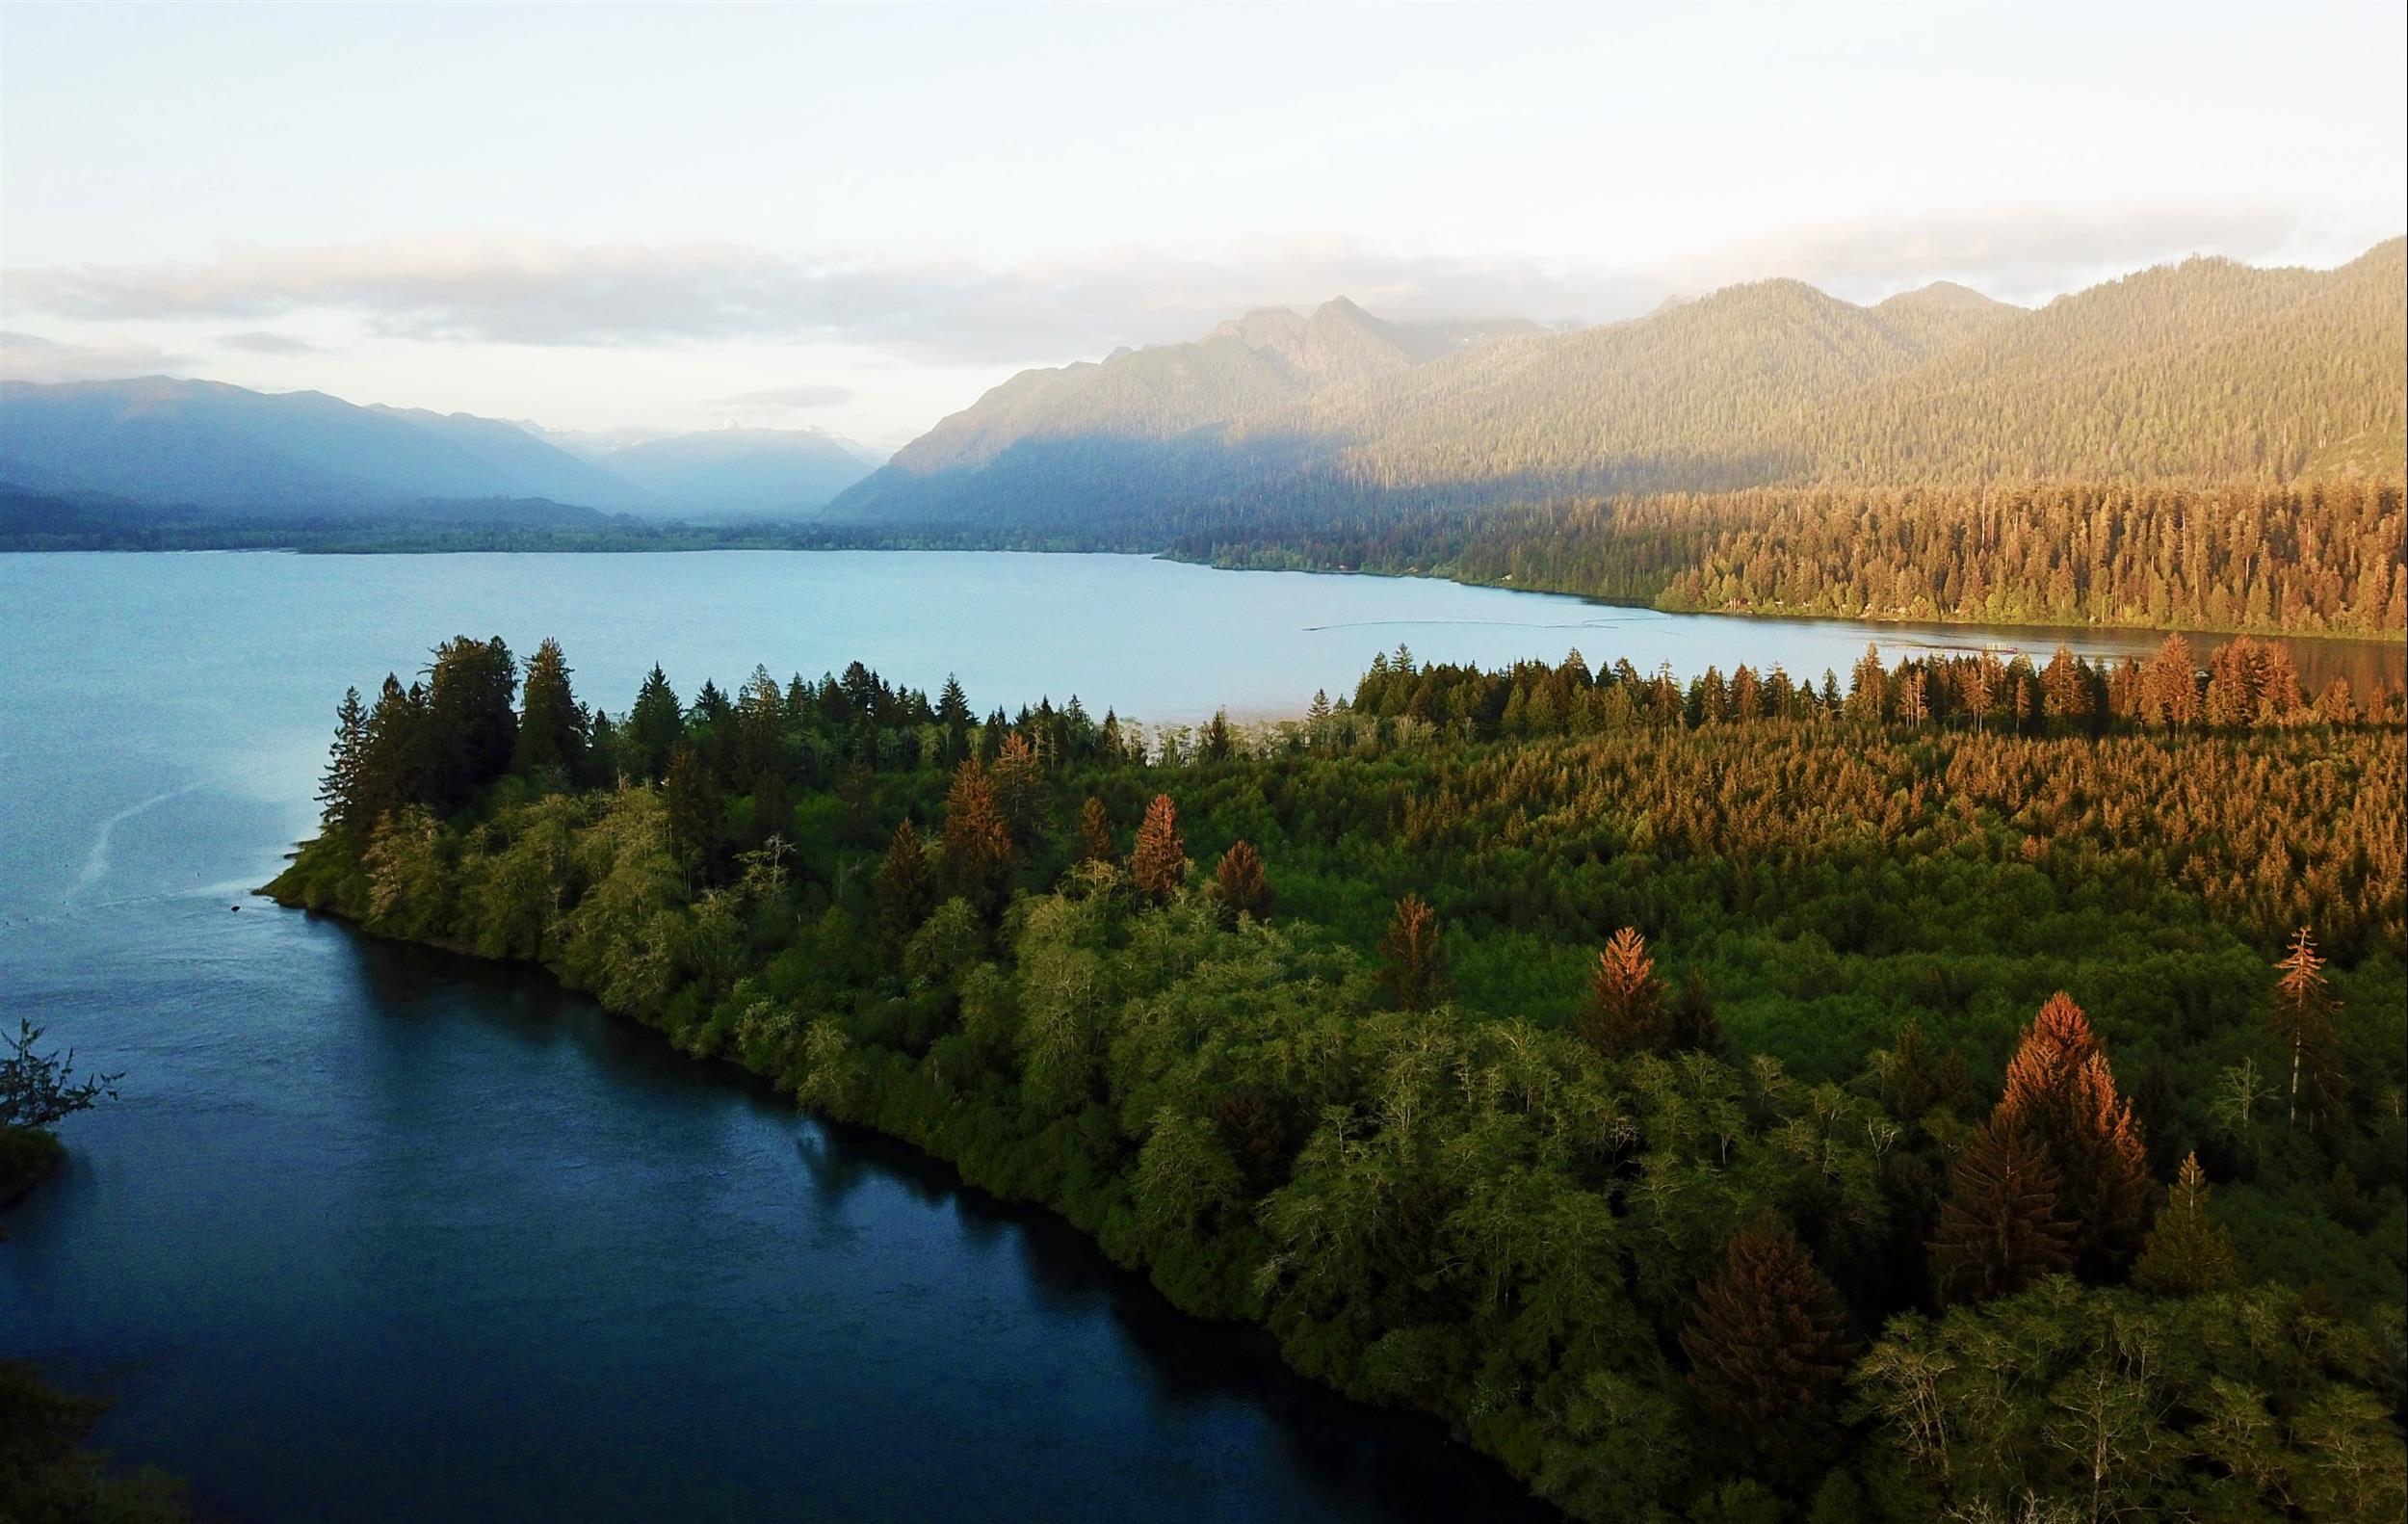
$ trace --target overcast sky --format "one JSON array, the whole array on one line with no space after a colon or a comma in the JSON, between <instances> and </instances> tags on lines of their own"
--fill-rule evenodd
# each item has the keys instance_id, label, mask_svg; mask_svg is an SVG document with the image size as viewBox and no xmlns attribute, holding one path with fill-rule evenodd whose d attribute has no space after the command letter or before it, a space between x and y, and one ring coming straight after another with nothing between
<instances>
[{"instance_id":1,"label":"overcast sky","mask_svg":"<svg viewBox=\"0 0 2408 1524\"><path fill-rule=\"evenodd\" d=\"M40 380L164 372L589 429L814 424L891 448L1018 369L1193 335L1243 308L1348 296L1386 315L1607 320L1741 279L1793 275L1858 301L1947 277L2023 302L2189 252L2330 266L2408 226L2408 43L2401 6L2112 7L1260 8L55 8L0 6L0 315L7 375Z\"/></svg>"}]
</instances>

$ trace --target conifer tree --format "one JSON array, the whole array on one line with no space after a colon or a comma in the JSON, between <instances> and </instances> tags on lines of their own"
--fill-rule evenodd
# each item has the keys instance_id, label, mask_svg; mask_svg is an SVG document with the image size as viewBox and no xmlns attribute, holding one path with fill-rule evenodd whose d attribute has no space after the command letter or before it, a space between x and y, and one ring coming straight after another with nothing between
<instances>
[{"instance_id":1,"label":"conifer tree","mask_svg":"<svg viewBox=\"0 0 2408 1524\"><path fill-rule=\"evenodd\" d=\"M908 817L898 826L883 859L876 885L881 929L891 944L900 944L920 928L935 906L935 889L921 838Z\"/></svg>"},{"instance_id":2,"label":"conifer tree","mask_svg":"<svg viewBox=\"0 0 2408 1524\"><path fill-rule=\"evenodd\" d=\"M1715 1054L1722 1050L1722 1033L1711 992L1701 972L1693 968L1685 973L1680 986L1669 1002L1666 1024L1670 1044L1675 1050Z\"/></svg>"},{"instance_id":3,"label":"conifer tree","mask_svg":"<svg viewBox=\"0 0 2408 1524\"><path fill-rule=\"evenodd\" d=\"M1951 1169L1951 1195L1943 1207L1937 1236L1930 1248L1934 1286L1944 1302L1975 1302L2013 1293L2042 1276L2071 1269L2070 1227L2057 1214L2058 1175L2044 1150L2022 1127L1995 1118L1975 1134Z\"/></svg>"},{"instance_id":4,"label":"conifer tree","mask_svg":"<svg viewBox=\"0 0 2408 1524\"><path fill-rule=\"evenodd\" d=\"M947 870L954 892L983 910L992 911L1000 902L1014 855L1010 831L1000 811L984 766L975 755L959 763L947 797L943 836Z\"/></svg>"},{"instance_id":5,"label":"conifer tree","mask_svg":"<svg viewBox=\"0 0 2408 1524\"><path fill-rule=\"evenodd\" d=\"M1931 1044L1924 1033L1919 1018L1910 1016L1900 1031L1883 1076L1891 1112L1900 1119L1911 1122L1921 1117L1937 1100L1939 1081Z\"/></svg>"},{"instance_id":6,"label":"conifer tree","mask_svg":"<svg viewBox=\"0 0 2408 1524\"><path fill-rule=\"evenodd\" d=\"M2133 1269L2133 1282L2136 1288L2162 1295L2184 1297L2232 1289L2240 1283L2236 1256L2230 1238L2207 1212L2208 1184L2195 1151L2186 1156L2167 1202L2160 1211Z\"/></svg>"},{"instance_id":7,"label":"conifer tree","mask_svg":"<svg viewBox=\"0 0 2408 1524\"><path fill-rule=\"evenodd\" d=\"M500 638L481 642L462 635L436 647L429 670L422 727L429 802L440 817L451 814L480 789L509 771L516 747L518 720L512 703L516 691L516 664Z\"/></svg>"},{"instance_id":8,"label":"conifer tree","mask_svg":"<svg viewBox=\"0 0 2408 1524\"><path fill-rule=\"evenodd\" d=\"M1617 931L1600 955L1592 974L1589 994L1579 1015L1579 1034L1592 1046L1609 1057L1662 1051L1669 1045L1669 1029L1662 1008L1662 991L1642 935L1627 926Z\"/></svg>"},{"instance_id":9,"label":"conifer tree","mask_svg":"<svg viewBox=\"0 0 2408 1524\"><path fill-rule=\"evenodd\" d=\"M1215 877L1217 894L1229 916L1248 915L1259 921L1269 919L1275 899L1267 881L1259 854L1250 843L1242 839L1232 844L1217 865Z\"/></svg>"},{"instance_id":10,"label":"conifer tree","mask_svg":"<svg viewBox=\"0 0 2408 1524\"><path fill-rule=\"evenodd\" d=\"M2324 960L2316 949L2307 927L2298 929L2287 955L2276 966L2280 973L2269 1016L2272 1031L2285 1051L2290 1064L2287 1126L2297 1126L2304 1097L2311 1123L2338 1113L2345 1083L2333 1051L2335 1040L2333 1017L2336 1004L2323 972Z\"/></svg>"},{"instance_id":11,"label":"conifer tree","mask_svg":"<svg viewBox=\"0 0 2408 1524\"><path fill-rule=\"evenodd\" d=\"M663 784L663 796L672 854L691 876L699 873L707 882L718 851L723 806L716 781L694 747L681 741L671 754Z\"/></svg>"},{"instance_id":12,"label":"conifer tree","mask_svg":"<svg viewBox=\"0 0 2408 1524\"><path fill-rule=\"evenodd\" d=\"M587 743L587 721L571 688L571 673L557 639L545 638L527 666L522 687L521 709L510 770L521 775L531 775L547 769L557 769L573 777L582 770Z\"/></svg>"},{"instance_id":13,"label":"conifer tree","mask_svg":"<svg viewBox=\"0 0 2408 1524\"><path fill-rule=\"evenodd\" d=\"M996 806L1010 834L1015 850L1023 855L1034 854L1042 845L1046 811L1041 765L1028 740L1016 731L1006 737L988 772Z\"/></svg>"},{"instance_id":14,"label":"conifer tree","mask_svg":"<svg viewBox=\"0 0 2408 1524\"><path fill-rule=\"evenodd\" d=\"M1690 1363L1689 1381L1709 1416L1753 1443L1761 1454L1780 1455L1803 1448L1813 1429L1827 1429L1837 1417L1833 1406L1850 1356L1844 1310L1834 1289L1789 1228L1770 1215L1732 1237L1721 1271L1702 1282L1680 1342Z\"/></svg>"},{"instance_id":15,"label":"conifer tree","mask_svg":"<svg viewBox=\"0 0 2408 1524\"><path fill-rule=\"evenodd\" d=\"M2152 1189L2145 1144L2128 1100L2120 1099L2112 1071L2081 1009L2061 990L2044 1004L2009 1063L2003 1093L1993 1115L1992 1123L2027 1133L2048 1158L2057 1182L2058 1205L2070 1228L2073 1251L2085 1274L2104 1277L2122 1268L2139 1246Z\"/></svg>"},{"instance_id":16,"label":"conifer tree","mask_svg":"<svg viewBox=\"0 0 2408 1524\"><path fill-rule=\"evenodd\" d=\"M354 817L353 801L358 790L361 766L368 743L368 716L356 687L351 687L338 708L336 733L317 798L322 803L322 827L328 830L347 832L365 823Z\"/></svg>"},{"instance_id":17,"label":"conifer tree","mask_svg":"<svg viewBox=\"0 0 2408 1524\"><path fill-rule=\"evenodd\" d=\"M1376 948L1379 966L1377 981L1398 1010L1426 1012L1446 1000L1450 987L1448 960L1434 908L1417 894L1408 894L1398 902L1390 928ZM1401 646L1399 661L1404 660Z\"/></svg>"},{"instance_id":18,"label":"conifer tree","mask_svg":"<svg viewBox=\"0 0 2408 1524\"><path fill-rule=\"evenodd\" d=\"M1234 754L1235 745L1225 709L1217 710L1212 720L1204 728L1199 745L1201 759L1207 762L1220 762L1228 760Z\"/></svg>"},{"instance_id":19,"label":"conifer tree","mask_svg":"<svg viewBox=\"0 0 2408 1524\"><path fill-rule=\"evenodd\" d=\"M771 840L787 841L793 829L794 806L783 773L773 768L762 772L754 781L751 793L753 806L750 836L753 847L766 846Z\"/></svg>"},{"instance_id":20,"label":"conifer tree","mask_svg":"<svg viewBox=\"0 0 2408 1524\"><path fill-rule=\"evenodd\" d=\"M426 800L426 774L423 693L416 684L405 691L395 674L388 673L367 721L346 816L355 830L373 831L382 817Z\"/></svg>"},{"instance_id":21,"label":"conifer tree","mask_svg":"<svg viewBox=\"0 0 2408 1524\"><path fill-rule=\"evenodd\" d=\"M1110 862L1116 859L1117 854L1108 815L1100 800L1091 796L1083 802L1080 818L1080 860L1091 862Z\"/></svg>"},{"instance_id":22,"label":"conifer tree","mask_svg":"<svg viewBox=\"0 0 2408 1524\"><path fill-rule=\"evenodd\" d=\"M949 672L941 689L935 711L937 722L948 726L966 726L972 719L972 712L967 702L966 696L955 673Z\"/></svg>"},{"instance_id":23,"label":"conifer tree","mask_svg":"<svg viewBox=\"0 0 2408 1524\"><path fill-rule=\"evenodd\" d=\"M1159 903L1167 901L1184 883L1188 863L1178 828L1175 806L1167 795L1157 795L1149 805L1137 836L1130 866L1132 883L1137 892Z\"/></svg>"},{"instance_id":24,"label":"conifer tree","mask_svg":"<svg viewBox=\"0 0 2408 1524\"><path fill-rule=\"evenodd\" d=\"M648 782L664 777L672 754L684 736L685 717L682 704L661 668L655 664L644 680L623 726L629 770L638 777Z\"/></svg>"}]
</instances>

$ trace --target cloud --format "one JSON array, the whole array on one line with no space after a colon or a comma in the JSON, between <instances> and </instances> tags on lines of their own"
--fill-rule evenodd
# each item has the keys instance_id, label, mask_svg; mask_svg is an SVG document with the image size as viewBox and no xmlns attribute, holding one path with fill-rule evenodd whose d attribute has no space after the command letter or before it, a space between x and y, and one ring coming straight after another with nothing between
<instances>
[{"instance_id":1,"label":"cloud","mask_svg":"<svg viewBox=\"0 0 2408 1524\"><path fill-rule=\"evenodd\" d=\"M1339 293L1396 320L1512 316L1590 322L1639 314L1676 291L1692 295L1737 281L1790 275L1861 301L1938 278L1957 279L2011 300L2041 297L2196 250L2258 259L2282 252L2300 223L2281 206L2184 204L2010 208L1815 224L1680 258L1595 265L1512 254L1486 256L1382 250L1344 237L1255 237L1195 251L1120 247L996 266L971 260L839 253L807 256L727 243L592 244L485 234L406 237L316 248L226 247L208 259L177 263L27 268L7 273L13 305L91 321L265 319L313 309L352 313L374 333L416 339L544 346L635 346L725 342L846 344L936 364L1025 363L1193 336L1230 316L1265 304L1308 307ZM820 406L814 387L796 387L782 406Z\"/></svg>"},{"instance_id":2,"label":"cloud","mask_svg":"<svg viewBox=\"0 0 2408 1524\"><path fill-rule=\"evenodd\" d=\"M322 347L288 335L263 330L250 330L223 335L219 341L222 346L254 354L280 355L322 355L330 353Z\"/></svg>"},{"instance_id":3,"label":"cloud","mask_svg":"<svg viewBox=\"0 0 2408 1524\"><path fill-rule=\"evenodd\" d=\"M841 405L851 400L854 394L850 388L823 383L805 382L792 385L742 392L718 399L721 405L759 409L790 409L812 408Z\"/></svg>"},{"instance_id":4,"label":"cloud","mask_svg":"<svg viewBox=\"0 0 2408 1524\"><path fill-rule=\"evenodd\" d=\"M1652 280L1567 273L1535 260L1395 254L1330 238L1255 239L1195 253L1119 248L995 267L962 259L832 255L808 258L723 243L575 245L541 239L477 235L402 238L313 249L225 248L209 259L180 263L23 268L7 274L13 303L89 321L263 319L304 310L351 311L381 334L432 340L606 346L723 341L824 341L888 349L918 358L969 364L1103 351L1120 344L1186 338L1235 313L1266 304L1308 305L1341 293L1396 318L1618 312L1662 293Z\"/></svg>"},{"instance_id":5,"label":"cloud","mask_svg":"<svg viewBox=\"0 0 2408 1524\"><path fill-rule=\"evenodd\" d=\"M2107 277L2195 253L2217 253L2252 262L2282 255L2300 228L2293 210L2264 203L2176 203L2090 206L2009 206L1811 224L1672 262L1664 272L1691 294L1741 280L1787 275L1859 301L1942 278L1958 280L2009 300L2043 299Z\"/></svg>"},{"instance_id":6,"label":"cloud","mask_svg":"<svg viewBox=\"0 0 2408 1524\"><path fill-rule=\"evenodd\" d=\"M186 362L182 357L145 343L111 338L92 343L66 342L21 330L0 331L0 379L43 383L114 379L181 372Z\"/></svg>"}]
</instances>

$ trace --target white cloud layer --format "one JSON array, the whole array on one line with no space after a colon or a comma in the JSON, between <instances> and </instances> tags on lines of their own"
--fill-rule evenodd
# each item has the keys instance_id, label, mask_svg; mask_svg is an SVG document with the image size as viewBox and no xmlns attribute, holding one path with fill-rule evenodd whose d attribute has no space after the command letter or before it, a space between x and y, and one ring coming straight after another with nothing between
<instances>
[{"instance_id":1,"label":"white cloud layer","mask_svg":"<svg viewBox=\"0 0 2408 1524\"><path fill-rule=\"evenodd\" d=\"M147 343L111 338L91 342L63 341L21 330L0 330L0 380L45 383L116 379L145 375L181 373L188 363L183 357Z\"/></svg>"},{"instance_id":2,"label":"white cloud layer","mask_svg":"<svg viewBox=\"0 0 2408 1524\"><path fill-rule=\"evenodd\" d=\"M2014 301L2038 299L2112 274L2198 251L2260 260L2286 256L2300 223L2291 210L2269 204L2003 208L1817 224L1669 261L1584 266L1525 256L1393 251L1337 236L1257 237L1204 250L1112 248L1001 265L963 259L795 254L730 242L582 244L529 236L460 234L400 237L313 248L228 247L196 261L24 268L7 273L11 305L88 322L259 321L293 314L344 313L381 336L442 342L611 347L748 342L842 342L925 363L1029 363L1192 336L1229 316L1262 304L1307 306L1339 293L1394 319L1501 316L1598 322L1642 311L1672 292L1691 295L1740 280L1788 275L1861 301L1945 276ZM220 342L264 354L301 353L304 341L253 330ZM804 386L784 398L749 393L746 401L803 407L844 400Z\"/></svg>"},{"instance_id":3,"label":"white cloud layer","mask_svg":"<svg viewBox=\"0 0 2408 1524\"><path fill-rule=\"evenodd\" d=\"M764 410L804 409L839 406L852 400L853 394L850 388L824 383L806 382L734 393L718 399L722 405Z\"/></svg>"}]
</instances>

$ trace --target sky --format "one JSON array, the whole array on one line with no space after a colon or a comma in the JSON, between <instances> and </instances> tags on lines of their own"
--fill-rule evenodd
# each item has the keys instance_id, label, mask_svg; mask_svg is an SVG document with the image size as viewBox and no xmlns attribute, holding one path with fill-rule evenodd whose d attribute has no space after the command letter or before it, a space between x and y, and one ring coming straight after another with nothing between
<instances>
[{"instance_id":1,"label":"sky","mask_svg":"<svg viewBox=\"0 0 2408 1524\"><path fill-rule=\"evenodd\" d=\"M2408 38L2401 6L1612 6L52 7L9 0L0 30L0 374L36 381L162 373L517 419L572 431L819 426L891 450L1021 369L1195 336L1243 310L1348 296L1384 316L1609 321L1740 280L1791 276L1862 302L1946 277L2024 303L2190 253L2330 267L2408 226Z\"/></svg>"}]
</instances>

